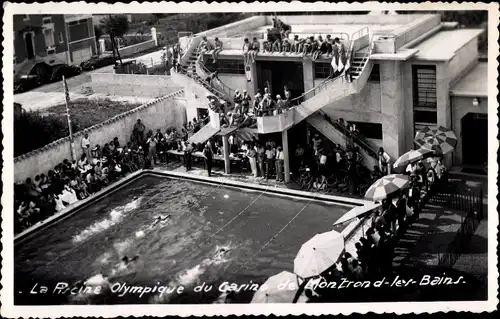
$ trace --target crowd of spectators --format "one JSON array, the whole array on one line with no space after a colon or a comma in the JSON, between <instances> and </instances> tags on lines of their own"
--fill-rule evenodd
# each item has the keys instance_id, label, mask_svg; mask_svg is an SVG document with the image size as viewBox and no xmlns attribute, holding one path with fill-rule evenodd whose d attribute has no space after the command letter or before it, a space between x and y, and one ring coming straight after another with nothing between
<instances>
[{"instance_id":1,"label":"crowd of spectators","mask_svg":"<svg viewBox=\"0 0 500 319\"><path fill-rule=\"evenodd\" d=\"M310 300L314 300L332 297L332 288L318 288L327 286L314 285L320 282L338 282L343 278L353 281L370 280L379 280L384 277L391 276L393 272L394 249L398 239L403 235L409 225L417 219L422 205L421 201L425 192L431 187L437 187L446 182L447 171L439 158L432 158L429 170L438 171L435 179L426 181L423 177L425 173L421 172L417 173L409 171L405 174L410 174L410 182L407 187L383 200L380 207L369 216L368 227L364 229L363 235L355 245L356 252L354 257L349 251L344 253L338 262L319 276L312 278L313 282L306 288L305 293ZM423 167L422 163L411 166Z\"/></svg>"},{"instance_id":2,"label":"crowd of spectators","mask_svg":"<svg viewBox=\"0 0 500 319\"><path fill-rule=\"evenodd\" d=\"M179 149L179 145L207 123L208 117L201 120L194 119L182 128L179 133L175 128L168 128L163 134L159 128L156 132L147 129L140 119L135 124L130 139L126 144L122 145L117 137L101 146L93 144L88 134L82 138L81 145L82 153L78 160L65 159L48 172L37 175L33 178L28 178L22 183L17 183L14 188L15 200L15 229L17 233L81 200L100 190L104 187L128 173L147 168L152 168L159 162L167 162L166 150Z\"/></svg>"}]
</instances>

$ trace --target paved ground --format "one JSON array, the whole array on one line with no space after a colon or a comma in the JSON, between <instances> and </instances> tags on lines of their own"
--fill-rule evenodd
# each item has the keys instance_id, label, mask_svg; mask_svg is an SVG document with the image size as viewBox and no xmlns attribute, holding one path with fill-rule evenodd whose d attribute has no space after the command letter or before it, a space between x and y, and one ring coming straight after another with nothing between
<instances>
[{"instance_id":1,"label":"paved ground","mask_svg":"<svg viewBox=\"0 0 500 319\"><path fill-rule=\"evenodd\" d=\"M438 262L439 254L446 254L449 243L454 239L467 213L446 207L439 202L432 200L423 209L418 221L411 225L399 242L395 250L395 257L392 264L394 268L401 267L401 271L414 271L418 273L432 272ZM488 248L488 213L487 206L484 205L484 217L469 242L462 250L460 256L452 268L447 271L461 274L470 275L478 282L468 298L485 298L485 289L487 280ZM457 184L459 189L476 191L483 189L483 200L486 204L487 195L486 186L487 180L480 177L457 175L450 175L451 182Z\"/></svg>"},{"instance_id":2,"label":"paved ground","mask_svg":"<svg viewBox=\"0 0 500 319\"><path fill-rule=\"evenodd\" d=\"M14 101L21 104L26 111L39 111L65 102L64 89L61 81L55 83L50 83L26 92L14 95ZM112 65L92 71L85 72L77 76L67 79L67 82L70 93L70 98L73 100L82 98L95 99L107 98L116 101L121 101L137 103L145 103L153 100L153 98L126 96L110 96L93 93L91 87L91 72L102 73L112 73L113 69ZM157 51L133 58L122 59L124 62L133 59L144 64L148 65L160 63L162 51Z\"/></svg>"}]
</instances>

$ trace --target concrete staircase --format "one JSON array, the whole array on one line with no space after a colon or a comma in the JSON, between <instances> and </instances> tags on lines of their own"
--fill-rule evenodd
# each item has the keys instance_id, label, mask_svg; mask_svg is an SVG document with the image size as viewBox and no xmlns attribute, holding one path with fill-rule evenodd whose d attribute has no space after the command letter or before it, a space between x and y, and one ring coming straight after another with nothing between
<instances>
[{"instance_id":1,"label":"concrete staircase","mask_svg":"<svg viewBox=\"0 0 500 319\"><path fill-rule=\"evenodd\" d=\"M341 124L333 121L320 111L308 117L306 121L324 136L333 142L340 145L346 149L348 136L347 135L347 129L343 128ZM359 147L360 152L364 159L362 164L372 171L373 166L378 165L377 154L374 148L363 141L361 137L353 137L354 144Z\"/></svg>"},{"instance_id":2,"label":"concrete staircase","mask_svg":"<svg viewBox=\"0 0 500 319\"><path fill-rule=\"evenodd\" d=\"M284 113L274 116L259 117L257 120L259 134L265 134L279 132L286 130L302 121L326 106L335 107L335 102L353 94L359 94L367 82L373 66L369 58L371 51L371 47L367 47L357 50L352 61L353 64L350 69L352 76L352 81L348 81L343 75L335 78L326 80L301 96L293 101L299 104Z\"/></svg>"}]
</instances>

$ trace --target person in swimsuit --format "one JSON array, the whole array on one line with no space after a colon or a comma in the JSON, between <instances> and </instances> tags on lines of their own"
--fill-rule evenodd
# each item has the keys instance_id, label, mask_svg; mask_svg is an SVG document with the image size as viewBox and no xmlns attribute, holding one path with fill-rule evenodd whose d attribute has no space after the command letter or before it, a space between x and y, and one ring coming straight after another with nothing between
<instances>
[{"instance_id":1,"label":"person in swimsuit","mask_svg":"<svg viewBox=\"0 0 500 319\"><path fill-rule=\"evenodd\" d=\"M166 222L170 217L171 215L169 214L167 215L161 215L157 216L150 227L152 228L156 226L157 224Z\"/></svg>"}]
</instances>

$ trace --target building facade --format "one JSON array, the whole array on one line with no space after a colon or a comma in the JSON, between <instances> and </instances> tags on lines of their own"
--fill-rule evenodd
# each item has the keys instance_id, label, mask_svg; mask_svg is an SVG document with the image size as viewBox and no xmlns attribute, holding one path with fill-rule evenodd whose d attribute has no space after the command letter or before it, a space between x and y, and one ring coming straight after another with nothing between
<instances>
[{"instance_id":1,"label":"building facade","mask_svg":"<svg viewBox=\"0 0 500 319\"><path fill-rule=\"evenodd\" d=\"M64 63L71 64L78 64L87 59L97 52L94 32L91 15L61 15L52 14L48 15L14 15L14 65L19 65L28 60L37 59L42 60L50 64Z\"/></svg>"},{"instance_id":2,"label":"building facade","mask_svg":"<svg viewBox=\"0 0 500 319\"><path fill-rule=\"evenodd\" d=\"M415 146L413 142L416 132L425 126L437 127L442 126L453 130L460 141L454 152L445 158L448 165L460 165L480 161L470 159L466 154L472 147L476 158L486 159L487 147L477 147L464 136L471 133L467 127L480 127L487 115L487 74L479 71L487 64L479 62L478 39L484 29L460 29L456 23L442 23L440 14L430 15L397 15L335 16L335 20L327 16L284 16L278 17L292 27L292 36L297 33L301 38L328 34L346 40L347 47L352 43L360 49L360 54L369 50L366 59L367 80L362 82L359 91L329 103L328 94L314 99L318 109L335 119L341 118L354 124L374 146L383 147L394 159ZM213 66L209 55L206 55L206 67L213 71L217 69L219 79L228 86L241 92L244 88L252 95L267 86L274 96L283 93L283 86L287 85L294 98L319 86L330 74L330 59L323 58L313 61L311 57L294 54L259 53L251 67L250 77L246 72L241 49L244 38L265 39L265 30L270 27L272 17L260 16L201 33L211 39L218 37L224 42L224 49L220 54L218 64ZM283 131L293 129L294 124L286 126L276 124L276 128L269 127L269 131ZM474 90L454 89L458 84L460 88L471 86L470 82L481 82ZM273 119L265 119L263 126L272 125ZM487 141L486 130L482 130L481 140ZM358 35L364 27L369 32L363 36ZM275 123L283 123L283 119L276 119ZM483 86L482 91L476 88Z\"/></svg>"}]
</instances>

